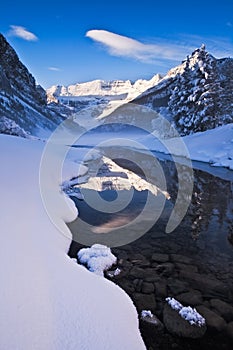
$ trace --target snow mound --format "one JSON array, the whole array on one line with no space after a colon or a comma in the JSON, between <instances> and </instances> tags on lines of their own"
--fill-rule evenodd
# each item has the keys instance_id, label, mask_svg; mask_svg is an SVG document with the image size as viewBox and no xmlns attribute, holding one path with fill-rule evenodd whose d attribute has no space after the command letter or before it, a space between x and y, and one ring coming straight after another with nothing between
<instances>
[{"instance_id":1,"label":"snow mound","mask_svg":"<svg viewBox=\"0 0 233 350\"><path fill-rule=\"evenodd\" d=\"M174 298L169 297L165 299L171 307L173 309L179 312L179 315L187 321L192 325L195 325L200 327L205 325L205 318L202 317L196 310L196 309L189 306L187 307L185 307L179 302Z\"/></svg>"},{"instance_id":2,"label":"snow mound","mask_svg":"<svg viewBox=\"0 0 233 350\"><path fill-rule=\"evenodd\" d=\"M55 168L51 168L50 177L46 183L45 191L51 194L51 205L56 226L46 211L42 201L39 183L40 165L45 143L29 139L4 135L0 135L0 156L1 171L0 176L0 189L1 193L0 210L1 231L0 240L0 308L1 312L0 325L0 350L12 349L23 350L58 350L125 349L144 350L145 347L138 328L138 317L136 309L128 295L114 283L104 278L100 278L69 258L67 254L72 238L71 234L65 223L72 220L78 215L74 204L60 189L62 178ZM67 165L67 181L73 174L74 169L72 164L69 174ZM62 234L59 228L67 229L67 234ZM77 150L77 159L80 155Z\"/></svg>"},{"instance_id":3,"label":"snow mound","mask_svg":"<svg viewBox=\"0 0 233 350\"><path fill-rule=\"evenodd\" d=\"M106 246L99 244L95 244L88 248L84 248L79 251L77 255L80 262L87 265L88 269L98 275L103 276L105 270L108 270L112 265L116 263L117 259L111 252L111 249Z\"/></svg>"}]
</instances>

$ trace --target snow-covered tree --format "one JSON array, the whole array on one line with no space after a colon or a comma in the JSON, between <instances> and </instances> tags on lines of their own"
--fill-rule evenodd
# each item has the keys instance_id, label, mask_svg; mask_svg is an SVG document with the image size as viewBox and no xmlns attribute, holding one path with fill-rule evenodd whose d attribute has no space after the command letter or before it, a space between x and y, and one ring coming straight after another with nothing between
<instances>
[{"instance_id":1,"label":"snow-covered tree","mask_svg":"<svg viewBox=\"0 0 233 350\"><path fill-rule=\"evenodd\" d=\"M231 77L231 84L226 82L226 80L221 73L218 64L218 60L216 59L205 50L205 46L203 44L200 49L196 49L183 63L183 71L181 71L177 77L175 89L172 91L169 102L168 107L174 118L175 123L179 131L183 135L214 128L220 125L231 122L233 121L233 105L231 105L232 95L232 88L230 93L225 89L224 84L227 84L228 87L233 85L233 81ZM227 108L223 107L223 100L225 104L229 106L226 114L222 112ZM231 64L233 65L232 60L230 60Z\"/></svg>"}]
</instances>

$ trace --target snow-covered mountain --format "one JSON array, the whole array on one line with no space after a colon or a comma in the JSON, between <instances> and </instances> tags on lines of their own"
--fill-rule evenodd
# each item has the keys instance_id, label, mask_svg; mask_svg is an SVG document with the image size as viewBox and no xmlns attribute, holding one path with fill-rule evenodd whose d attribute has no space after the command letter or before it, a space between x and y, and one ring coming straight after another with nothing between
<instances>
[{"instance_id":1,"label":"snow-covered mountain","mask_svg":"<svg viewBox=\"0 0 233 350\"><path fill-rule=\"evenodd\" d=\"M157 129L155 123L159 124L162 135L171 136L171 131L166 128L162 122L164 117L170 121L182 135L203 131L233 122L233 58L227 58L217 59L206 51L203 44L176 67L172 69L163 77L156 75L150 80L139 80L134 83L128 81L114 81L108 82L99 80L67 86L54 86L47 90L48 101L55 101L57 107L67 106L73 115L75 120L83 125L96 125L104 123L127 122L150 130ZM144 106L149 107L152 113L142 110Z\"/></svg>"},{"instance_id":2,"label":"snow-covered mountain","mask_svg":"<svg viewBox=\"0 0 233 350\"><path fill-rule=\"evenodd\" d=\"M60 112L72 115L73 120L86 128L97 126L104 123L109 122L113 119L117 121L117 117L113 117L114 110L118 110L119 106L126 104L133 99L140 95L145 91L158 83L162 78L158 73L149 80L140 79L133 83L129 80L124 81L122 80L107 81L101 80L96 80L84 83L78 83L74 85L66 86L55 85L48 89L47 90L47 97L49 105Z\"/></svg>"},{"instance_id":3,"label":"snow-covered mountain","mask_svg":"<svg viewBox=\"0 0 233 350\"><path fill-rule=\"evenodd\" d=\"M35 79L21 62L18 57L15 51L6 40L3 35L0 34L0 132L22 136L26 136L30 134L38 136L44 136L49 134L63 119L60 114L48 108L45 90L40 86L36 85Z\"/></svg>"},{"instance_id":4,"label":"snow-covered mountain","mask_svg":"<svg viewBox=\"0 0 233 350\"><path fill-rule=\"evenodd\" d=\"M20 61L16 53L1 34L0 37L0 132L25 136L29 134L40 136L48 134L65 118L70 117L71 124L75 121L75 126L80 125L86 128L94 127L103 124L128 122L152 131L159 128L154 123L158 123L163 135L170 136L170 131L164 129L162 121L164 117L174 124L181 135L187 135L194 132L203 131L233 122L233 58L227 58L217 59L207 52L204 45L192 53L178 66L172 69L163 77L157 74L149 80L138 80L134 83L129 80L124 81L120 80L110 81L98 80L66 86L54 85L46 91L36 84L35 80L24 65ZM144 106L150 108L150 112L143 110Z\"/></svg>"},{"instance_id":5,"label":"snow-covered mountain","mask_svg":"<svg viewBox=\"0 0 233 350\"><path fill-rule=\"evenodd\" d=\"M201 48L197 49L178 66L170 70L165 77L158 82L155 86L149 89L134 100L132 101L138 104L147 106L151 108L174 123L179 132L183 135L210 129L229 123L233 122L233 58L227 58L217 59L207 52L203 44Z\"/></svg>"},{"instance_id":6,"label":"snow-covered mountain","mask_svg":"<svg viewBox=\"0 0 233 350\"><path fill-rule=\"evenodd\" d=\"M133 83L129 80L124 81L122 80L107 81L101 80L95 80L83 83L78 83L74 85L65 86L59 85L55 85L48 89L47 90L48 101L56 99L62 102L72 101L72 98L79 97L105 97L108 99L124 99L128 98L135 97L156 84L161 78L161 76L157 74L149 80L145 80L141 79Z\"/></svg>"}]
</instances>

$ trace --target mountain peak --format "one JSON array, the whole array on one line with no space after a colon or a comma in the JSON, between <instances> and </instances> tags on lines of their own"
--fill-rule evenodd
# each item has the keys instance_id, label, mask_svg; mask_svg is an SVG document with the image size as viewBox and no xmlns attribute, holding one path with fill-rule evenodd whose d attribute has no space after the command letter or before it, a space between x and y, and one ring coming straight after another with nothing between
<instances>
[{"instance_id":1,"label":"mountain peak","mask_svg":"<svg viewBox=\"0 0 233 350\"><path fill-rule=\"evenodd\" d=\"M199 48L195 49L180 65L170 70L164 78L153 88L147 91L133 102L141 104L145 104L166 117L174 121L177 128L181 135L186 135L190 133L207 130L225 124L233 122L233 99L232 95L233 85L233 59L228 58L217 59L208 52L204 44Z\"/></svg>"}]
</instances>

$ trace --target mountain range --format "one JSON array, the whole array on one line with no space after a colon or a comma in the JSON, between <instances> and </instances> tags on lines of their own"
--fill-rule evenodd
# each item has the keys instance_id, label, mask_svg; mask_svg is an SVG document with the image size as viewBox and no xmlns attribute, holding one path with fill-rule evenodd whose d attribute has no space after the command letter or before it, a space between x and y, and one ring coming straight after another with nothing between
<instances>
[{"instance_id":1,"label":"mountain range","mask_svg":"<svg viewBox=\"0 0 233 350\"><path fill-rule=\"evenodd\" d=\"M181 135L185 135L214 128L221 125L233 122L233 58L218 59L207 52L204 45L197 49L176 67L170 70L165 76L155 75L149 80L139 80L135 82L118 80L112 81L96 80L84 83L77 83L69 86L55 85L45 91L42 87L36 84L35 79L19 59L15 51L0 33L0 132L24 136L33 135L46 137L66 118L70 119L70 127L80 125L86 128L92 125L96 126L112 122L126 122L132 124L140 122L143 126L144 120L152 131L156 123L160 123L162 118L168 119L170 123L174 125ZM142 110L145 106L150 112L146 117ZM155 115L162 117L155 119Z\"/></svg>"},{"instance_id":2,"label":"mountain range","mask_svg":"<svg viewBox=\"0 0 233 350\"><path fill-rule=\"evenodd\" d=\"M47 88L47 93L48 99L52 100L56 99L60 101L64 101L68 100L73 97L87 96L99 98L104 97L108 99L129 99L138 95L157 84L162 77L158 74L147 80L140 79L135 82L131 82L130 80L115 80L111 81L97 80L66 86L59 85L55 85L48 89Z\"/></svg>"}]
</instances>

